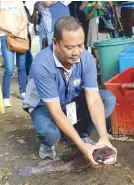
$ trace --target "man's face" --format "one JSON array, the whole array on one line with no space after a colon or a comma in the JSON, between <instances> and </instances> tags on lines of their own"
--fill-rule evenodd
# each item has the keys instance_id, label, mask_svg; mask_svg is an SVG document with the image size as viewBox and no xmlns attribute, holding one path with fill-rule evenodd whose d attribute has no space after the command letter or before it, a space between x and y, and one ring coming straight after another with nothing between
<instances>
[{"instance_id":1,"label":"man's face","mask_svg":"<svg viewBox=\"0 0 134 185\"><path fill-rule=\"evenodd\" d=\"M84 47L84 33L81 27L76 31L64 31L62 34L62 39L59 41L55 41L57 40L53 39L53 43L56 53L57 56L64 66L65 62L67 64L75 64L77 62L81 55L83 51Z\"/></svg>"}]
</instances>

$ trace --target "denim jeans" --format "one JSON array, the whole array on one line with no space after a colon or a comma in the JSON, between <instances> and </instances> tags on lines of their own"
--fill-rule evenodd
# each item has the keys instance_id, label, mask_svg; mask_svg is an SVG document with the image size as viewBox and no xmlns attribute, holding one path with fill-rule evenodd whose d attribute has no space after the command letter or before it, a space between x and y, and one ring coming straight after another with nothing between
<instances>
[{"instance_id":1,"label":"denim jeans","mask_svg":"<svg viewBox=\"0 0 134 185\"><path fill-rule=\"evenodd\" d=\"M48 45L51 45L52 43L52 39L54 35L54 32L49 32L51 33L47 33L47 37Z\"/></svg>"},{"instance_id":2,"label":"denim jeans","mask_svg":"<svg viewBox=\"0 0 134 185\"><path fill-rule=\"evenodd\" d=\"M42 106L44 107L37 107L31 114L31 116L33 123L35 131L41 142L42 143L46 145L51 146L55 144L59 141L61 137L61 133L58 127L54 121L46 106ZM77 123L74 126L78 133L79 133L80 137L83 137L86 133L86 135L90 135L90 134L94 128L95 128L90 116L89 111L88 111L85 99L85 95L84 97L83 94L76 100L77 113L78 121L79 119L81 120ZM116 103L116 99L114 95L109 91L102 90L100 93L102 100L104 104L105 112L105 117L107 118L112 112L114 108Z\"/></svg>"},{"instance_id":3,"label":"denim jeans","mask_svg":"<svg viewBox=\"0 0 134 185\"><path fill-rule=\"evenodd\" d=\"M13 75L14 71L14 60L15 52L9 51L7 45L6 41L6 37L5 36L1 36L1 47L2 55L4 60L5 66L5 70L3 80L3 98L9 98L10 94L10 91L11 79ZM16 64L18 72L18 77L20 93L25 93L26 89L26 79L25 62L25 54L17 53L16 54Z\"/></svg>"},{"instance_id":4,"label":"denim jeans","mask_svg":"<svg viewBox=\"0 0 134 185\"><path fill-rule=\"evenodd\" d=\"M40 23L39 28L39 36L40 48L41 51L42 47L42 42L43 38L46 38L47 37L46 33L44 29L43 23Z\"/></svg>"},{"instance_id":5,"label":"denim jeans","mask_svg":"<svg viewBox=\"0 0 134 185\"><path fill-rule=\"evenodd\" d=\"M26 64L25 67L26 65L26 75L29 76L29 74L32 62L33 61L33 57L30 49L26 52L26 62L25 60Z\"/></svg>"}]
</instances>

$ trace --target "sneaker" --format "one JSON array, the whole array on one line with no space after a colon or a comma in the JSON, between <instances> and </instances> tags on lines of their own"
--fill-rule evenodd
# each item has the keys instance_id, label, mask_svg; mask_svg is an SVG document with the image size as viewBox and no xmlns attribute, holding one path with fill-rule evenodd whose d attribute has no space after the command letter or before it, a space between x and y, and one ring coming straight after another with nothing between
<instances>
[{"instance_id":1,"label":"sneaker","mask_svg":"<svg viewBox=\"0 0 134 185\"><path fill-rule=\"evenodd\" d=\"M8 98L4 98L6 99L3 99L4 107L6 108L7 107L11 107L11 104L9 99Z\"/></svg>"},{"instance_id":2,"label":"sneaker","mask_svg":"<svg viewBox=\"0 0 134 185\"><path fill-rule=\"evenodd\" d=\"M55 147L54 146L50 147L46 145L42 144L40 146L39 153L39 157L42 159L44 159L48 157L50 158L54 158L56 156Z\"/></svg>"},{"instance_id":3,"label":"sneaker","mask_svg":"<svg viewBox=\"0 0 134 185\"><path fill-rule=\"evenodd\" d=\"M21 93L21 95L20 96L23 101L25 98L26 93Z\"/></svg>"},{"instance_id":4,"label":"sneaker","mask_svg":"<svg viewBox=\"0 0 134 185\"><path fill-rule=\"evenodd\" d=\"M96 143L92 140L88 138L90 137L85 137L81 138L84 143L89 143L87 144L95 145Z\"/></svg>"}]
</instances>

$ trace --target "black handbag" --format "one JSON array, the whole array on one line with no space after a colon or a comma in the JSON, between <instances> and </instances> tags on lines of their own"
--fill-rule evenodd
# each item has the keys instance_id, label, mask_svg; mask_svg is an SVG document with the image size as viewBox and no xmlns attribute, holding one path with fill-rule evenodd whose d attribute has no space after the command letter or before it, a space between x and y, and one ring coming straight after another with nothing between
<instances>
[{"instance_id":1,"label":"black handbag","mask_svg":"<svg viewBox=\"0 0 134 185\"><path fill-rule=\"evenodd\" d=\"M106 20L105 16L100 16L99 19L99 23L98 27L99 25L98 29L100 33L114 32L115 30L111 22L111 20Z\"/></svg>"},{"instance_id":2,"label":"black handbag","mask_svg":"<svg viewBox=\"0 0 134 185\"><path fill-rule=\"evenodd\" d=\"M112 24L110 19L109 19L107 15L99 16L99 11L97 11L97 13L99 17L98 31L101 33L103 33L114 32L115 30Z\"/></svg>"}]
</instances>

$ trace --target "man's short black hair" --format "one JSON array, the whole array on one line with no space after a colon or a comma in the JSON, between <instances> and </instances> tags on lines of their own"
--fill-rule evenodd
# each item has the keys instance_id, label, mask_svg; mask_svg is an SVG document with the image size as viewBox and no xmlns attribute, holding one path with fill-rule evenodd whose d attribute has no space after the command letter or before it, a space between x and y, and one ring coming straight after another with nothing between
<instances>
[{"instance_id":1,"label":"man's short black hair","mask_svg":"<svg viewBox=\"0 0 134 185\"><path fill-rule=\"evenodd\" d=\"M81 24L77 19L71 16L66 16L68 17L63 17L59 19L56 23L54 27L54 38L58 41L60 41L62 38L62 33L65 31L76 31L81 28L83 29L82 25Z\"/></svg>"}]
</instances>

